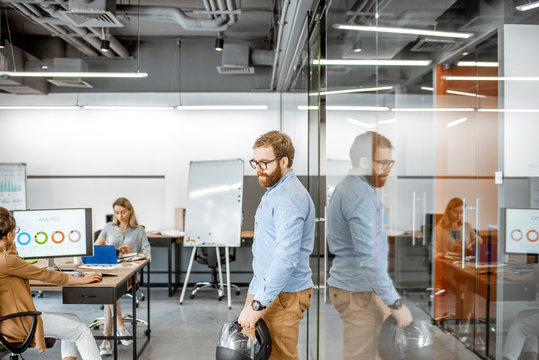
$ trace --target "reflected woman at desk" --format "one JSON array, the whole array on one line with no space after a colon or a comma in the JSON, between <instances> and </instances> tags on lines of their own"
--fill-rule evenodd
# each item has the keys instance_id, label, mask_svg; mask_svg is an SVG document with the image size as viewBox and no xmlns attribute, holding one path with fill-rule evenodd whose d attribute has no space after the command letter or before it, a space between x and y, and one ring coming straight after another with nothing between
<instances>
[{"instance_id":1,"label":"reflected woman at desk","mask_svg":"<svg viewBox=\"0 0 539 360\"><path fill-rule=\"evenodd\" d=\"M133 252L143 254L148 260L151 256L151 248L144 228L138 224L133 206L128 199L121 197L116 200L113 204L114 218L113 222L107 223L100 233L95 243L97 245L114 245L116 249L125 254ZM112 305L105 305L104 312L105 321L104 326L104 336L111 336L113 325L112 321L113 315L113 310ZM122 318L120 300L117 300L117 317L116 319L118 336L130 336ZM101 355L112 355L112 345L110 340L104 340L100 347L100 351ZM122 345L130 345L133 340L121 340Z\"/></svg>"},{"instance_id":2,"label":"reflected woman at desk","mask_svg":"<svg viewBox=\"0 0 539 360\"><path fill-rule=\"evenodd\" d=\"M454 197L449 201L442 217L436 226L435 230L436 242L436 251L437 255L458 257L459 259L462 251L462 229L464 225L464 229L466 240L465 249L467 256L471 253L476 240L476 234L471 224L467 222L463 225L463 203L462 199ZM478 242L482 243L482 239L480 237Z\"/></svg>"},{"instance_id":3,"label":"reflected woman at desk","mask_svg":"<svg viewBox=\"0 0 539 360\"><path fill-rule=\"evenodd\" d=\"M86 284L101 280L101 275L97 273L88 274L83 277L74 277L60 272L37 267L26 262L17 255L15 240L16 224L14 217L7 209L0 207L0 317L19 312L36 311L29 284L29 280L38 280L59 285L72 284ZM38 318L37 330L31 345L35 347L42 353L46 350L45 341L45 336L55 337L61 340L61 352L63 360L73 360L77 358L77 349L83 360L101 360L97 345L88 326L80 321L76 315L64 313L51 313L43 312ZM21 342L25 339L33 321L32 316L24 317L6 320L0 323L0 332L11 342Z\"/></svg>"}]
</instances>

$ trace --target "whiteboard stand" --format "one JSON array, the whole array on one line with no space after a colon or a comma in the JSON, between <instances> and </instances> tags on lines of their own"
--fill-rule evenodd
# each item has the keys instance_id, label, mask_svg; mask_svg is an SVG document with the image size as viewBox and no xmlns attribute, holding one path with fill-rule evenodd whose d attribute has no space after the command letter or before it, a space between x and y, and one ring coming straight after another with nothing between
<instances>
[{"instance_id":1,"label":"whiteboard stand","mask_svg":"<svg viewBox=\"0 0 539 360\"><path fill-rule=\"evenodd\" d=\"M189 279L197 248L197 246L193 246L193 248L189 263L180 298L179 304L182 305L187 288ZM225 251L226 257L225 262L227 270L227 294L228 308L231 309L231 297L230 290L231 286L230 279L230 272L229 265L230 267L229 252L228 246L225 246ZM219 247L215 246L217 260L219 279L219 284L218 295L220 300L224 295L224 289L222 273L222 268L221 264Z\"/></svg>"}]
</instances>

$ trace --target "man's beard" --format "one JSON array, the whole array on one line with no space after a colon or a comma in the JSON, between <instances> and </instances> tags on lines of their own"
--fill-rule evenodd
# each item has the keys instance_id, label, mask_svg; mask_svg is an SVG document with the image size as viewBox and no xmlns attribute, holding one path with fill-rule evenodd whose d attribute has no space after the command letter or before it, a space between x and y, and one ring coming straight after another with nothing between
<instances>
[{"instance_id":1,"label":"man's beard","mask_svg":"<svg viewBox=\"0 0 539 360\"><path fill-rule=\"evenodd\" d=\"M282 169L279 162L278 164L277 162L277 167L273 172L269 174L263 173L257 173L257 178L259 183L261 187L269 188L273 186L282 178L283 174Z\"/></svg>"}]
</instances>

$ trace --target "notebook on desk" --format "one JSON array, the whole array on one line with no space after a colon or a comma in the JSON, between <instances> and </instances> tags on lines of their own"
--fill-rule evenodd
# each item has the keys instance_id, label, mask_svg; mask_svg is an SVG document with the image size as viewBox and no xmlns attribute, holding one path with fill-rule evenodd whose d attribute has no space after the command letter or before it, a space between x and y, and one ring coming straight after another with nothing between
<instances>
[{"instance_id":1,"label":"notebook on desk","mask_svg":"<svg viewBox=\"0 0 539 360\"><path fill-rule=\"evenodd\" d=\"M94 264L98 265L107 264L117 264L118 260L115 247L112 245L94 245L94 256L82 257L83 264Z\"/></svg>"}]
</instances>

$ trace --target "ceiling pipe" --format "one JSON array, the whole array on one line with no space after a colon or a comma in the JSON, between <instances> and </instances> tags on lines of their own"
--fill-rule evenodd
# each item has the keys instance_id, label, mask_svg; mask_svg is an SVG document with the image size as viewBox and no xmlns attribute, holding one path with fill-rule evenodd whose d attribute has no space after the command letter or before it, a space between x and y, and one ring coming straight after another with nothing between
<instances>
[{"instance_id":1,"label":"ceiling pipe","mask_svg":"<svg viewBox=\"0 0 539 360\"><path fill-rule=\"evenodd\" d=\"M140 7L132 5L116 5L117 12L122 12L127 16L135 17L139 16L151 21L168 22L176 23L186 30L191 31L203 31L222 32L228 30L230 27L223 18L211 19L204 19L191 17L187 15L179 8L166 6L140 6Z\"/></svg>"},{"instance_id":2,"label":"ceiling pipe","mask_svg":"<svg viewBox=\"0 0 539 360\"><path fill-rule=\"evenodd\" d=\"M279 58L279 53L281 50L281 45L283 34L283 29L285 25L285 22L287 14L291 1L287 0L285 6L283 7L283 11L281 16L279 20L279 28L276 47L275 50L273 66L272 73L271 77L270 90L273 91L274 87L277 65Z\"/></svg>"},{"instance_id":3,"label":"ceiling pipe","mask_svg":"<svg viewBox=\"0 0 539 360\"><path fill-rule=\"evenodd\" d=\"M78 39L69 36L67 31L60 26L56 25L51 25L43 23L39 20L42 18L36 16L25 6L21 4L17 3L10 3L10 7L11 6L19 11L23 14L42 26L49 31L52 35L60 38L70 44L83 53L88 56L95 57L99 55L97 52L91 49Z\"/></svg>"}]
</instances>

